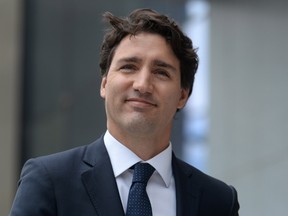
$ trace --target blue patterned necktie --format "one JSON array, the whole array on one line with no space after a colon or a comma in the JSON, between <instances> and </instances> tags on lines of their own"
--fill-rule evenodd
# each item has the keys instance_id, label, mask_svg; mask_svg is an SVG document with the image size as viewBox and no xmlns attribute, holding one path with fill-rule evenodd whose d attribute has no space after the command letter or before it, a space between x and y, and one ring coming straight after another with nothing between
<instances>
[{"instance_id":1,"label":"blue patterned necktie","mask_svg":"<svg viewBox=\"0 0 288 216\"><path fill-rule=\"evenodd\" d=\"M126 216L152 216L152 210L148 195L147 194L146 189L147 183L154 171L155 170L150 164L146 163L137 163L134 167L133 179L132 184L130 188L127 207Z\"/></svg>"}]
</instances>

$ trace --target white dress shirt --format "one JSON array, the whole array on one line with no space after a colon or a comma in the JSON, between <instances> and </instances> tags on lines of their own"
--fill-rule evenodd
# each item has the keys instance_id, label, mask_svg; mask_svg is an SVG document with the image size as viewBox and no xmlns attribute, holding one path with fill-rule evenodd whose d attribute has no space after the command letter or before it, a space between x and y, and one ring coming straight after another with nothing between
<instances>
[{"instance_id":1,"label":"white dress shirt","mask_svg":"<svg viewBox=\"0 0 288 216\"><path fill-rule=\"evenodd\" d=\"M176 195L175 184L173 175L172 170L172 148L170 143L168 147L163 151L148 161L144 161L155 167L155 171L148 182L146 190L150 200L152 208L153 216L176 216ZM138 162L143 161L129 149L115 139L107 130L104 136L104 142L110 158L114 174L118 188L122 203L124 211L126 212L129 190L132 183L133 174L133 170L129 169L132 166Z\"/></svg>"}]
</instances>

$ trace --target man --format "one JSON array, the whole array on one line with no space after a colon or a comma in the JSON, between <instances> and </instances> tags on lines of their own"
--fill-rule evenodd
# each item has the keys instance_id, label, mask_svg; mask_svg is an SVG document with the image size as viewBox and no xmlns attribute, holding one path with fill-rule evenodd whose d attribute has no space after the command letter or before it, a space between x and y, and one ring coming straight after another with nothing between
<instances>
[{"instance_id":1,"label":"man","mask_svg":"<svg viewBox=\"0 0 288 216\"><path fill-rule=\"evenodd\" d=\"M171 149L170 137L173 119L176 113L184 107L191 93L195 75L198 65L198 57L190 39L186 37L175 23L167 17L149 9L134 10L127 18L118 18L109 13L103 15L111 25L111 29L105 35L101 51L100 65L102 76L100 94L105 101L107 120L107 129L106 134L90 145L80 147L60 153L29 160L25 165L22 171L18 189L11 211L11 216L56 215L74 216L85 215L111 216L132 215L145 215L142 211L147 210L147 215L162 216L237 216L239 207L236 190L232 187L203 173L175 157ZM148 166L151 170L143 197L139 198L137 194L132 198L135 177L138 164Z\"/></svg>"}]
</instances>

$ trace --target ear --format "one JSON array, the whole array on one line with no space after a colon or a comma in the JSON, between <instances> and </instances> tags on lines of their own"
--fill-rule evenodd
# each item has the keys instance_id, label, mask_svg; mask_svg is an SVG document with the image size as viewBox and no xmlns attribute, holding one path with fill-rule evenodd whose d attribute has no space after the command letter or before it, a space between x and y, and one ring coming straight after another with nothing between
<instances>
[{"instance_id":1,"label":"ear","mask_svg":"<svg viewBox=\"0 0 288 216\"><path fill-rule=\"evenodd\" d=\"M100 90L100 96L105 99L106 95L106 91L107 77L105 76L103 76L101 81Z\"/></svg>"},{"instance_id":2,"label":"ear","mask_svg":"<svg viewBox=\"0 0 288 216\"><path fill-rule=\"evenodd\" d=\"M186 89L182 88L181 91L181 93L177 108L178 109L182 109L185 105L188 99L189 95L189 89Z\"/></svg>"}]
</instances>

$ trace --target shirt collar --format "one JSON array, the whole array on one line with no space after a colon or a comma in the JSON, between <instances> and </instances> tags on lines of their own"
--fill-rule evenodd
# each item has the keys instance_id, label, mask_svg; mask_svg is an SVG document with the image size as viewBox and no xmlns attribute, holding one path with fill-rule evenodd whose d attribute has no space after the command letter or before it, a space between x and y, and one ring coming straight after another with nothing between
<instances>
[{"instance_id":1,"label":"shirt collar","mask_svg":"<svg viewBox=\"0 0 288 216\"><path fill-rule=\"evenodd\" d=\"M125 146L118 141L110 134L108 130L107 130L104 136L104 142L111 161L112 166L114 173L115 178L116 178L131 167L138 162L143 161L138 156ZM172 177L172 150L171 143L169 143L169 146L164 150L154 157L146 161L145 161L154 167L161 177L167 187L170 185Z\"/></svg>"}]
</instances>

